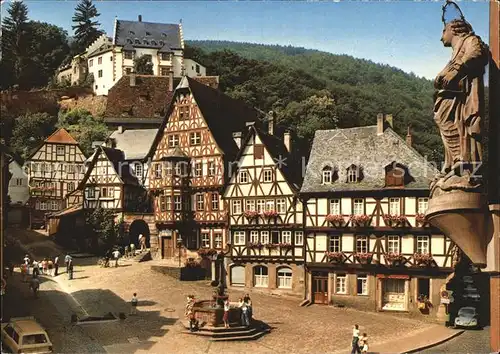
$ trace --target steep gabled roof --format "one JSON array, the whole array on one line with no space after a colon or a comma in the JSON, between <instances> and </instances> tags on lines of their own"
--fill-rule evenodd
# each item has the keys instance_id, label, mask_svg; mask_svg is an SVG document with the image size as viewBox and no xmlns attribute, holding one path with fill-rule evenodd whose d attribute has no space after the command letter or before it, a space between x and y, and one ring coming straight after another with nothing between
<instances>
[{"instance_id":1,"label":"steep gabled roof","mask_svg":"<svg viewBox=\"0 0 500 354\"><path fill-rule=\"evenodd\" d=\"M165 47L173 49L182 49L180 25L176 24L155 23L149 22L136 21L116 20L116 25L114 43L119 46L124 46L128 43L136 47L154 48L159 49Z\"/></svg>"},{"instance_id":2,"label":"steep gabled roof","mask_svg":"<svg viewBox=\"0 0 500 354\"><path fill-rule=\"evenodd\" d=\"M78 145L77 141L71 136L67 130L63 128L60 128L57 130L45 140L45 143L67 144L71 144Z\"/></svg>"},{"instance_id":3,"label":"steep gabled roof","mask_svg":"<svg viewBox=\"0 0 500 354\"><path fill-rule=\"evenodd\" d=\"M404 188L408 190L425 190L429 188L429 184L438 171L426 159L410 146L390 128L386 129L383 134L377 135L377 125L344 129L324 130L316 131L302 187L301 193L331 192L342 191L365 191L380 190L385 188L385 176L386 166L394 162L401 164L407 167L412 178L410 182ZM363 177L361 181L356 183L347 183L347 169L353 164L362 170ZM338 172L338 179L330 184L322 184L322 169L327 166Z\"/></svg>"}]
</instances>

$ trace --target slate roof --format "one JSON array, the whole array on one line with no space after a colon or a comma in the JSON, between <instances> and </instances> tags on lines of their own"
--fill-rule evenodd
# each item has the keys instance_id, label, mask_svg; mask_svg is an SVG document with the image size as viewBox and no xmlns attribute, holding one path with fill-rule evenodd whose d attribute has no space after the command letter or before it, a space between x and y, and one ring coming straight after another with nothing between
<instances>
[{"instance_id":1,"label":"slate roof","mask_svg":"<svg viewBox=\"0 0 500 354\"><path fill-rule=\"evenodd\" d=\"M429 184L438 170L431 165L414 149L407 145L405 141L390 128L386 129L383 134L377 136L377 126L368 126L345 129L325 130L316 130L304 179L300 193L379 190L385 188L385 167L395 162L407 166L412 179L404 189L425 190L429 188ZM361 168L363 177L361 181L356 183L347 183L347 168L353 164ZM338 170L338 179L331 184L322 184L322 169L327 166Z\"/></svg>"},{"instance_id":2,"label":"slate roof","mask_svg":"<svg viewBox=\"0 0 500 354\"><path fill-rule=\"evenodd\" d=\"M115 148L123 151L125 160L141 160L145 159L150 149L158 130L159 129L128 129L119 134L118 130L113 131L109 137L109 138L114 140Z\"/></svg>"},{"instance_id":3,"label":"slate roof","mask_svg":"<svg viewBox=\"0 0 500 354\"><path fill-rule=\"evenodd\" d=\"M66 129L62 128L61 128L57 130L47 138L45 140L46 143L67 144L72 144L76 145L78 144L76 140L72 137Z\"/></svg>"},{"instance_id":4,"label":"slate roof","mask_svg":"<svg viewBox=\"0 0 500 354\"><path fill-rule=\"evenodd\" d=\"M182 49L181 37L179 24L171 24L144 22L135 21L117 20L115 32L114 43L119 46L123 46L129 44L135 47L163 49L166 52L166 48L175 49ZM136 43L138 40L140 44Z\"/></svg>"}]
</instances>

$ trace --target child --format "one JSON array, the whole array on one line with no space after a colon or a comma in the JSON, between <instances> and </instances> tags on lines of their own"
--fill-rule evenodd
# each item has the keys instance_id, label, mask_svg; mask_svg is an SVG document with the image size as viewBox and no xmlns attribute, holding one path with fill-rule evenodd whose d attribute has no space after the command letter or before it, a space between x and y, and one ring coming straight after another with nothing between
<instances>
[{"instance_id":1,"label":"child","mask_svg":"<svg viewBox=\"0 0 500 354\"><path fill-rule=\"evenodd\" d=\"M130 315L137 315L137 310L138 300L137 295L138 294L134 293L132 298L131 301L131 310Z\"/></svg>"},{"instance_id":2,"label":"child","mask_svg":"<svg viewBox=\"0 0 500 354\"><path fill-rule=\"evenodd\" d=\"M361 351L363 354L367 354L368 352L368 344L367 337L366 333L364 333L362 339L362 344Z\"/></svg>"},{"instance_id":3,"label":"child","mask_svg":"<svg viewBox=\"0 0 500 354\"><path fill-rule=\"evenodd\" d=\"M229 328L229 317L230 303L228 299L227 298L224 302L224 310L223 319L225 327L225 328Z\"/></svg>"}]
</instances>

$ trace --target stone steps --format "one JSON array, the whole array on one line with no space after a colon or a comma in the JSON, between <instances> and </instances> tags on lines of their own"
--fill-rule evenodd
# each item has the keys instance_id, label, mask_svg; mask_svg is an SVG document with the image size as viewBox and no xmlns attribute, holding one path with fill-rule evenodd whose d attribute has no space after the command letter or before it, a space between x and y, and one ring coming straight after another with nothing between
<instances>
[{"instance_id":1,"label":"stone steps","mask_svg":"<svg viewBox=\"0 0 500 354\"><path fill-rule=\"evenodd\" d=\"M192 332L188 330L182 331L183 334L195 335L205 337L212 341L236 341L255 340L270 332L270 328L262 322L257 321L256 324L250 327L246 327L235 324L230 328L206 326L200 328L198 331ZM183 326L187 329L189 329L189 322L183 322Z\"/></svg>"}]
</instances>

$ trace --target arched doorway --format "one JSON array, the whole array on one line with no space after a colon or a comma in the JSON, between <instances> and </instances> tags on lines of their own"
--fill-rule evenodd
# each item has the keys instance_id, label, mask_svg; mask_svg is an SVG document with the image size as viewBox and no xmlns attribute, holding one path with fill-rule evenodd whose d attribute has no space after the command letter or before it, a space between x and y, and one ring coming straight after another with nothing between
<instances>
[{"instance_id":1,"label":"arched doorway","mask_svg":"<svg viewBox=\"0 0 500 354\"><path fill-rule=\"evenodd\" d=\"M141 219L135 219L131 224L129 228L129 242L135 244L138 249L140 247L139 242L139 235L142 234L146 239L146 247L150 249L150 232L148 224L143 220Z\"/></svg>"}]
</instances>

